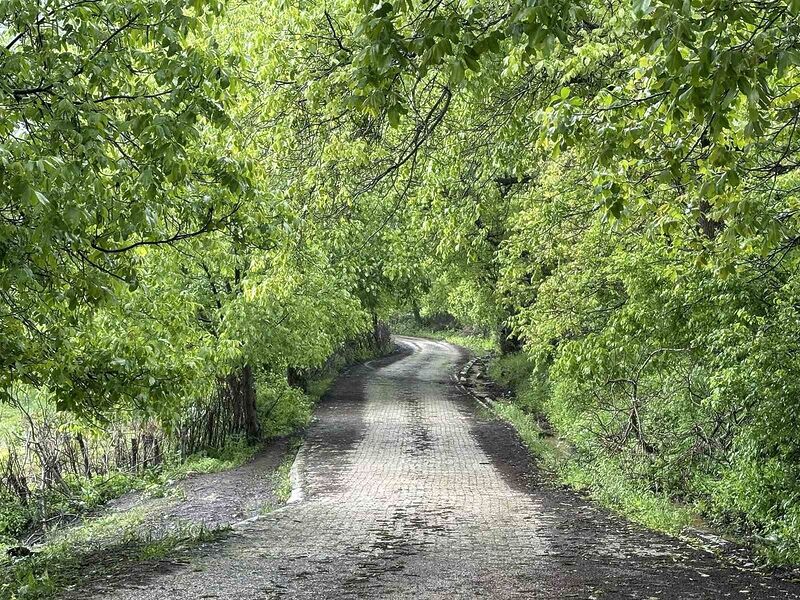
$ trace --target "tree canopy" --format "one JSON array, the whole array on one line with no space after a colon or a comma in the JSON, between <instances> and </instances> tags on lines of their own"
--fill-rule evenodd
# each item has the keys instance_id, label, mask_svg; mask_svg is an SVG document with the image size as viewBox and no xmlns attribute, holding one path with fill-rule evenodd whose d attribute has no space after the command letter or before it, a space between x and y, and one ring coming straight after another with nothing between
<instances>
[{"instance_id":1,"label":"tree canopy","mask_svg":"<svg viewBox=\"0 0 800 600\"><path fill-rule=\"evenodd\" d=\"M465 323L499 333L506 347L524 349L541 390L540 408L583 457L626 465L649 487L678 499L698 500L712 514L775 537L784 556L800 556L797 491L800 282L797 277L800 86L800 3L796 0L553 0L389 2L233 2L10 0L0 7L0 328L1 400L12 401L24 386L48 389L64 407L89 416L124 405L174 420L190 400L208 396L220 379L250 364L276 373L319 364L344 340L371 327L371 318L418 306L426 313L449 312Z\"/></svg>"}]
</instances>

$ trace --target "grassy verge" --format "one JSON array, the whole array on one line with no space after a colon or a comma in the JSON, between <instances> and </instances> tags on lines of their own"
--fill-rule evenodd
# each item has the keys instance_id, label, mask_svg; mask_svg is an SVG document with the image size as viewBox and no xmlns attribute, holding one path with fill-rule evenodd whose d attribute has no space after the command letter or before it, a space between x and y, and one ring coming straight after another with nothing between
<instances>
[{"instance_id":1,"label":"grassy verge","mask_svg":"<svg viewBox=\"0 0 800 600\"><path fill-rule=\"evenodd\" d=\"M213 449L197 453L187 457L185 461L170 466L157 476L156 483L162 484L166 482L182 479L192 474L211 473L223 471L235 468L251 460L263 444L249 444L243 439L237 439L228 443L223 449Z\"/></svg>"},{"instance_id":2,"label":"grassy verge","mask_svg":"<svg viewBox=\"0 0 800 600\"><path fill-rule=\"evenodd\" d=\"M276 495L279 505L284 505L289 499L292 492L291 475L291 469L299 444L294 445L294 451L289 453L287 457L282 463L274 474L275 488Z\"/></svg>"},{"instance_id":3,"label":"grassy verge","mask_svg":"<svg viewBox=\"0 0 800 600\"><path fill-rule=\"evenodd\" d=\"M267 504L262 507L261 514L265 515L285 505L290 498L292 492L291 469L297 454L302 444L302 439L298 437L292 440L286 456L282 462L272 475L272 482L276 500L275 504Z\"/></svg>"},{"instance_id":4,"label":"grassy verge","mask_svg":"<svg viewBox=\"0 0 800 600\"><path fill-rule=\"evenodd\" d=\"M38 552L25 558L0 557L0 600L27 600L51 598L66 590L80 589L82 583L96 577L124 576L133 564L158 560L170 555L186 552L224 537L226 529L209 529L193 524L172 524L168 529L156 530L143 527L144 512L130 511L123 514L115 514L90 520L80 527L69 529Z\"/></svg>"},{"instance_id":5,"label":"grassy verge","mask_svg":"<svg viewBox=\"0 0 800 600\"><path fill-rule=\"evenodd\" d=\"M572 451L568 443L544 428L541 424L546 414L546 387L533 375L531 366L522 354L494 357L489 364L489 376L501 386L514 392L512 400L496 402L494 410L497 415L512 424L541 467L554 475L556 479L574 489L584 492L600 504L648 528L676 535L687 527L700 521L698 512L689 507L678 506L665 495L655 493L643 484L631 479L627 470L611 458L581 457Z\"/></svg>"},{"instance_id":6,"label":"grassy verge","mask_svg":"<svg viewBox=\"0 0 800 600\"><path fill-rule=\"evenodd\" d=\"M131 491L140 491L152 497L160 497L169 494L174 482L193 474L217 472L234 468L250 460L261 446L247 444L242 440L235 440L222 449L206 451L189 456L184 461L168 463L136 474L117 471L91 477L65 475L62 485L42 493L24 504L15 496L0 496L0 554L22 542L23 536L44 529L52 533L66 524L73 526L77 519L90 515L109 501Z\"/></svg>"},{"instance_id":7,"label":"grassy verge","mask_svg":"<svg viewBox=\"0 0 800 600\"><path fill-rule=\"evenodd\" d=\"M6 555L5 548L13 546L13 539L6 547L0 546L0 600L48 599L95 577L121 576L135 564L187 553L197 546L223 538L228 528L209 529L197 524L179 521L166 523L159 531L145 526L146 513L141 508L127 512L85 517L77 525L50 532L47 542L31 555L17 558ZM149 496L162 496L172 492L174 481L193 474L217 472L235 468L251 459L260 447L236 441L224 449L191 456L183 463L166 468L160 473L127 479L106 500L132 489L144 490ZM270 510L284 504L291 493L290 468L299 444L298 438L280 466L272 475L278 502ZM99 486L99 477L85 482Z\"/></svg>"},{"instance_id":8,"label":"grassy verge","mask_svg":"<svg viewBox=\"0 0 800 600\"><path fill-rule=\"evenodd\" d=\"M135 511L123 514L97 515L98 510L108 501L130 491L140 491L151 497L161 497L175 493L174 483L191 475L212 473L233 469L251 460L263 444L249 444L243 439L233 439L225 447L196 453L179 462L174 460L136 474L119 471L102 476L86 477L66 477L63 485L48 491L24 504L15 496L0 497L0 535L0 561L0 600L48 598L56 594L68 584L92 572L93 565L99 561L106 564L106 570L114 570L117 563L128 565L138 562L157 559L216 537L221 532L183 523L170 523L165 531L153 532L142 527L143 514ZM39 547L33 555L15 558L6 555L8 549L31 543L25 536L44 528L46 523L47 541ZM279 494L285 494L291 461L280 468ZM304 421L296 424L297 429L305 425ZM308 395L313 396L320 392L315 390ZM321 390L326 383L318 384Z\"/></svg>"},{"instance_id":9,"label":"grassy verge","mask_svg":"<svg viewBox=\"0 0 800 600\"><path fill-rule=\"evenodd\" d=\"M163 528L155 530L145 524L146 513L142 508L124 512L85 518L79 525L52 532L47 543L32 555L18 558L0 554L0 600L48 599L71 589L79 589L81 583L99 577L121 577L136 564L184 555L199 546L222 539L230 529L224 528L210 529L198 524L181 521L164 523ZM212 456L198 455L191 457L184 463L164 472L146 484L150 495L163 495L173 488L166 485L168 481L198 473L212 473L237 467L251 458L259 447L236 444ZM262 513L267 513L285 504L291 493L290 470L301 441L298 436L292 442L286 456L279 467L270 475L276 498L275 504L263 507Z\"/></svg>"}]
</instances>

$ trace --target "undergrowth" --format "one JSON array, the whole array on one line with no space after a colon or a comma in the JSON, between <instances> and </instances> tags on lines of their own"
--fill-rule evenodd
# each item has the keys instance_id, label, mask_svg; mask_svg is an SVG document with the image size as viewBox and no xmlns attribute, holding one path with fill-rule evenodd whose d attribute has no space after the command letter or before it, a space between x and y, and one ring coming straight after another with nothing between
<instances>
[{"instance_id":1,"label":"undergrowth","mask_svg":"<svg viewBox=\"0 0 800 600\"><path fill-rule=\"evenodd\" d=\"M65 590L80 589L82 583L100 574L105 579L124 576L134 563L158 560L180 551L188 551L200 545L221 539L226 533L227 529L209 529L196 524L176 523L167 528L155 529L144 524L144 512L134 510L87 520L82 526L66 530L32 555L20 558L0 557L0 600L21 600L48 599Z\"/></svg>"},{"instance_id":2,"label":"undergrowth","mask_svg":"<svg viewBox=\"0 0 800 600\"><path fill-rule=\"evenodd\" d=\"M495 357L490 362L489 375L497 384L514 392L513 399L505 401L495 403L495 413L513 425L541 467L555 475L558 480L572 488L586 493L600 504L621 514L633 521L655 530L676 534L699 519L696 510L676 504L664 494L653 492L645 484L632 478L630 472L614 459L598 456L582 456L572 450L568 443L554 435L541 424L547 415L547 384L535 371L525 355L521 353Z\"/></svg>"},{"instance_id":3,"label":"undergrowth","mask_svg":"<svg viewBox=\"0 0 800 600\"><path fill-rule=\"evenodd\" d=\"M267 514L280 507L284 506L290 498L292 492L291 469L302 442L300 438L295 438L292 442L286 456L280 465L271 475L275 497L276 501L274 505L270 504L264 505L261 510L261 514Z\"/></svg>"}]
</instances>

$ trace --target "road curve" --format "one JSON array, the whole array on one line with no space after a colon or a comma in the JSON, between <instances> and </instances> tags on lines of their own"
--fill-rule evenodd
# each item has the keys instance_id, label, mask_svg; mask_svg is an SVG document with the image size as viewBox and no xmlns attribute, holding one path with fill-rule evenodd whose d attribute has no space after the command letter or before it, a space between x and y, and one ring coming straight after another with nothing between
<instances>
[{"instance_id":1,"label":"road curve","mask_svg":"<svg viewBox=\"0 0 800 600\"><path fill-rule=\"evenodd\" d=\"M410 598L435 599L476 598L564 599L625 598L649 599L800 598L797 588L786 582L737 571L711 556L665 537L645 531L605 512L573 493L561 490L541 479L510 426L491 418L453 385L451 376L466 359L465 351L443 342L398 336L401 353L354 368L339 379L319 407L296 465L294 502L260 519L238 527L235 534L185 564L158 567L103 589L94 598L137 599Z\"/></svg>"}]
</instances>

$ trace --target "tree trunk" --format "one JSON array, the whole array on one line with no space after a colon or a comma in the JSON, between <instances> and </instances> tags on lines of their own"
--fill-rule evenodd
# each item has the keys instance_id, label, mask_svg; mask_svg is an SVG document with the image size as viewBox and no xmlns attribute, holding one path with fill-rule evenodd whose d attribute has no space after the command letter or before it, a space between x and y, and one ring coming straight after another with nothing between
<instances>
[{"instance_id":1,"label":"tree trunk","mask_svg":"<svg viewBox=\"0 0 800 600\"><path fill-rule=\"evenodd\" d=\"M714 240L718 234L724 227L724 223L713 219L708 216L712 209L711 206L707 200L703 199L700 203L700 214L698 222L698 226L702 234L710 240Z\"/></svg>"},{"instance_id":2,"label":"tree trunk","mask_svg":"<svg viewBox=\"0 0 800 600\"><path fill-rule=\"evenodd\" d=\"M373 312L372 314L373 336L376 351L379 351L381 347L381 340L379 328L379 323L377 313Z\"/></svg>"},{"instance_id":3,"label":"tree trunk","mask_svg":"<svg viewBox=\"0 0 800 600\"><path fill-rule=\"evenodd\" d=\"M503 355L514 353L522 350L522 344L519 339L515 336L507 325L503 325L500 330L499 334L500 350Z\"/></svg>"},{"instance_id":4,"label":"tree trunk","mask_svg":"<svg viewBox=\"0 0 800 600\"><path fill-rule=\"evenodd\" d=\"M258 440L260 436L260 425L257 414L255 382L251 366L247 365L244 369L244 403L245 425L245 432L249 440L254 441Z\"/></svg>"},{"instance_id":5,"label":"tree trunk","mask_svg":"<svg viewBox=\"0 0 800 600\"><path fill-rule=\"evenodd\" d=\"M423 324L419 306L415 302L412 306L412 312L416 326L422 326Z\"/></svg>"},{"instance_id":6,"label":"tree trunk","mask_svg":"<svg viewBox=\"0 0 800 600\"><path fill-rule=\"evenodd\" d=\"M89 451L84 439L80 431L77 435L77 441L82 454L84 474L87 478L92 476L90 465L90 460Z\"/></svg>"},{"instance_id":7,"label":"tree trunk","mask_svg":"<svg viewBox=\"0 0 800 600\"><path fill-rule=\"evenodd\" d=\"M258 441L260 434L260 426L256 409L256 393L253 373L251 365L245 365L242 369L228 376L226 385L232 407L233 431L245 434L249 441Z\"/></svg>"}]
</instances>

